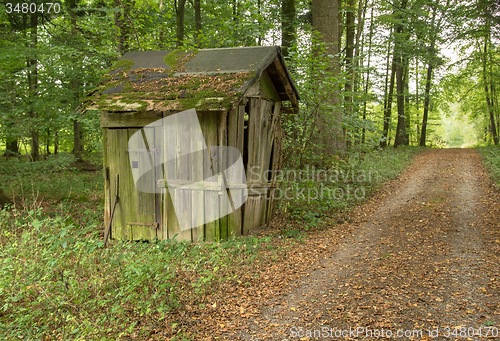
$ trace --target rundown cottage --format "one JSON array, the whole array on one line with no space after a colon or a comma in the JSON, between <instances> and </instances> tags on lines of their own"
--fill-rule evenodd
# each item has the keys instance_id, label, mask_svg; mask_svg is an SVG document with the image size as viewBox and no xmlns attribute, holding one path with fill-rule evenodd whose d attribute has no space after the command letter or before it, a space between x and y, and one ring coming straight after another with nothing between
<instances>
[{"instance_id":1,"label":"rundown cottage","mask_svg":"<svg viewBox=\"0 0 500 341\"><path fill-rule=\"evenodd\" d=\"M142 240L175 238L179 240L218 240L247 233L266 224L273 214L274 173L280 168L281 141L280 115L285 101L290 108L298 108L298 93L284 64L279 47L241 47L187 51L159 51L127 52L105 77L100 86L92 95L90 109L99 110L103 135L105 179L105 225L110 228L110 238L126 240ZM238 164L243 164L243 179L233 175L238 172ZM175 117L176 129L166 126ZM191 224L187 229L181 225L184 220ZM237 151L238 158L227 151ZM230 199L221 202L222 196Z\"/></svg>"}]
</instances>

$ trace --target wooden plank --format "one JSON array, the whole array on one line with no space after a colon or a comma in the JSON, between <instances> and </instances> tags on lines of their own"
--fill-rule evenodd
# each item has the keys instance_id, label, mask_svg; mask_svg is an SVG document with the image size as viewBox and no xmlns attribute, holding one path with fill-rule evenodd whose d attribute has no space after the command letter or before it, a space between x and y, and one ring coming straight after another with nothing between
<instances>
[{"instance_id":1,"label":"wooden plank","mask_svg":"<svg viewBox=\"0 0 500 341\"><path fill-rule=\"evenodd\" d=\"M271 186L269 196L267 214L266 221L270 221L275 213L275 189L277 185L277 171L281 169L282 155L282 143L283 133L281 129L280 121L281 109L281 102L277 102L275 106L273 114L273 119L275 119L275 123L273 124L272 145L272 153L271 166L270 166L272 173L271 182Z\"/></svg>"},{"instance_id":2,"label":"wooden plank","mask_svg":"<svg viewBox=\"0 0 500 341\"><path fill-rule=\"evenodd\" d=\"M219 212L219 195L217 192L207 191L204 194L204 198L205 208L204 215L206 223L205 225L204 232L205 240L210 241L216 241L220 239L219 220L210 221L213 217L215 212ZM203 115L203 120L200 121L207 148L217 145L218 127L218 112L208 112ZM204 162L204 179L211 181L213 181L217 168L217 159L212 157L209 148L204 154L203 164Z\"/></svg>"},{"instance_id":3,"label":"wooden plank","mask_svg":"<svg viewBox=\"0 0 500 341\"><path fill-rule=\"evenodd\" d=\"M172 160L164 167L166 173L167 181L183 180L186 176L187 168L186 162L181 158L182 152L186 147L182 142L184 141L183 136L184 132L179 132L179 127L173 126L167 126L163 128L165 132L164 137L165 138L164 145L165 156L164 160ZM175 239L181 241L191 241L191 229L181 230L178 218L185 217L185 214L190 214L191 206L187 202L187 196L183 193L181 189L169 188L168 194L165 195L167 226L169 239ZM176 212L173 204L174 200L181 202L185 205L186 209L181 212ZM177 214L183 215L177 218Z\"/></svg>"},{"instance_id":4,"label":"wooden plank","mask_svg":"<svg viewBox=\"0 0 500 341\"><path fill-rule=\"evenodd\" d=\"M256 216L255 214L258 207L257 205L259 201L259 197L249 196L245 204L243 219L243 230L242 228L243 235L248 235L251 231L255 229L255 225Z\"/></svg>"},{"instance_id":5,"label":"wooden plank","mask_svg":"<svg viewBox=\"0 0 500 341\"><path fill-rule=\"evenodd\" d=\"M199 242L204 240L204 206L199 204L204 202L204 191L191 191L192 203L191 219L193 227L191 232L192 236L192 241ZM204 152L197 152L192 154L192 159L191 176L192 182L203 184L204 178L204 166L203 164ZM193 138L191 141L191 146L192 150L200 150L205 147L204 140ZM198 120L200 120L200 115L198 112Z\"/></svg>"},{"instance_id":6,"label":"wooden plank","mask_svg":"<svg viewBox=\"0 0 500 341\"><path fill-rule=\"evenodd\" d=\"M120 182L121 187L123 182L124 192L120 191L127 207L126 218L127 230L131 232L130 240L151 240L157 238L156 229L149 227L149 224L157 222L156 213L156 193L147 193L139 190L134 183L133 172L138 171L142 176L142 180L154 186L156 180L154 168L152 168L157 153L147 152L146 149L154 148L155 134L155 129L149 127L141 129L127 129L127 140L122 142L121 148L126 148L126 160L122 167ZM131 160L136 161L138 165L137 169L130 168ZM137 131L141 134L139 139L130 139ZM132 222L144 223L146 225L134 224L129 224ZM131 151L128 150L130 140L130 143Z\"/></svg>"},{"instance_id":7,"label":"wooden plank","mask_svg":"<svg viewBox=\"0 0 500 341\"><path fill-rule=\"evenodd\" d=\"M123 175L122 168L127 156L125 148L122 148L123 144L123 141L127 139L127 131L122 129L111 129L108 131L109 143L109 155L111 195L112 206L115 202L116 185L117 173L121 178ZM127 206L126 208L127 202L122 200L119 201L116 207L113 219L111 235L116 239L123 240L127 240L129 235L126 224L127 217L126 216ZM119 200L124 197L124 181L121 179L119 186Z\"/></svg>"},{"instance_id":8,"label":"wooden plank","mask_svg":"<svg viewBox=\"0 0 500 341\"><path fill-rule=\"evenodd\" d=\"M237 108L230 111L228 118L228 146L235 148L240 151L241 155L243 152L243 125L244 123L242 119L240 121L240 116L244 114L245 106L238 106ZM233 212L229 215L227 224L228 228L228 238L241 235L242 231L242 210L240 206ZM242 191L233 189L230 193L234 193L238 196L242 196ZM234 174L230 172L228 173L231 177ZM239 136L241 133L241 138Z\"/></svg>"},{"instance_id":9,"label":"wooden plank","mask_svg":"<svg viewBox=\"0 0 500 341\"><path fill-rule=\"evenodd\" d=\"M220 203L219 208L219 217L220 215L219 224L219 236L220 240L227 240L228 234L228 225L229 217L225 213L229 211L229 205L230 195L227 189L224 189L219 195L219 199ZM217 146L228 146L228 111L221 111L218 118L218 125ZM223 184L227 179L224 179L222 172L224 172L227 165L227 160L223 159L226 155L223 155L223 153L219 153L218 156L219 160L218 161L219 166L217 171L218 177Z\"/></svg>"},{"instance_id":10,"label":"wooden plank","mask_svg":"<svg viewBox=\"0 0 500 341\"><path fill-rule=\"evenodd\" d=\"M105 214L109 217L105 224L108 224L112 205L114 205L116 189L115 184L117 164L119 161L119 154L114 151L119 150L116 146L118 145L118 134L117 130L109 129L105 129L106 143L104 146L106 150L105 154L106 156L106 164L109 169L109 180L107 181L109 184L109 188L106 188L106 193L109 209L109 213ZM121 207L117 205L114 215L112 224L110 237L119 240L123 239L122 232L122 224L120 224L120 213Z\"/></svg>"},{"instance_id":11,"label":"wooden plank","mask_svg":"<svg viewBox=\"0 0 500 341\"><path fill-rule=\"evenodd\" d=\"M285 90L292 103L293 108L298 108L298 96L291 83L283 64L281 62L277 57L274 62L274 65L278 73L279 77L284 85Z\"/></svg>"},{"instance_id":12,"label":"wooden plank","mask_svg":"<svg viewBox=\"0 0 500 341\"><path fill-rule=\"evenodd\" d=\"M103 138L102 142L103 148L103 154L104 176L104 224L105 230L109 225L112 207L111 200L112 195L110 180L109 155L108 157L109 152L108 131L110 129L102 129L102 134ZM109 238L114 238L111 234Z\"/></svg>"},{"instance_id":13,"label":"wooden plank","mask_svg":"<svg viewBox=\"0 0 500 341\"><path fill-rule=\"evenodd\" d=\"M132 112L114 113L116 112L107 112L103 111L105 112L101 112L100 118L101 128L130 128L135 127L137 128L145 126L154 122L164 117L161 111ZM160 125L161 121L157 124Z\"/></svg>"},{"instance_id":14,"label":"wooden plank","mask_svg":"<svg viewBox=\"0 0 500 341\"><path fill-rule=\"evenodd\" d=\"M247 183L259 183L262 179L262 174L263 170L260 166L259 146L260 130L262 118L261 119L262 112L261 108L262 104L261 100L257 98L250 98L249 113L247 148L248 152L247 157ZM256 227L256 216L258 210L259 212L260 202L259 197L253 196L249 196L245 204L243 220L243 234L247 234Z\"/></svg>"},{"instance_id":15,"label":"wooden plank","mask_svg":"<svg viewBox=\"0 0 500 341\"><path fill-rule=\"evenodd\" d=\"M161 240L166 239L168 234L166 222L164 219L165 217L163 213L165 209L164 194L159 191L155 194L156 205L155 212L156 220L159 225L157 232L157 238ZM164 139L163 126L155 126L155 145L158 150L157 157L163 161L163 154L162 154L164 146L163 147ZM157 173L155 178L165 180L165 176L163 167L163 163L162 165L157 167ZM166 187L161 189L164 191L167 191Z\"/></svg>"},{"instance_id":16,"label":"wooden plank","mask_svg":"<svg viewBox=\"0 0 500 341\"><path fill-rule=\"evenodd\" d=\"M246 105L239 105L238 107L238 111L237 115L238 119L237 126L237 136L236 145L235 145L240 151L243 156L244 148L244 126L245 122L244 121L244 117L246 109Z\"/></svg>"}]
</instances>

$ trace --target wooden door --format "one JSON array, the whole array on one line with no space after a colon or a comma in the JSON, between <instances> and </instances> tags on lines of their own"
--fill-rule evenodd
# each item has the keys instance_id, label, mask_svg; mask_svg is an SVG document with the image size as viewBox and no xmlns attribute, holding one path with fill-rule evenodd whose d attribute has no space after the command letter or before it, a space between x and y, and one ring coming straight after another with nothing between
<instances>
[{"instance_id":1,"label":"wooden door","mask_svg":"<svg viewBox=\"0 0 500 341\"><path fill-rule=\"evenodd\" d=\"M137 188L133 174L138 172L143 174L141 180L154 186L156 182L157 170L154 166L158 151L156 143L150 143L155 140L155 128L147 127L140 130L136 128L120 129L109 129L107 134L105 152L107 166L107 203L111 209L115 205L117 184L118 184L118 199L112 223L112 238L124 240L150 240L158 237L158 231L161 225L159 210L160 210L159 194ZM138 142L129 146L130 136L139 131L149 143Z\"/></svg>"}]
</instances>

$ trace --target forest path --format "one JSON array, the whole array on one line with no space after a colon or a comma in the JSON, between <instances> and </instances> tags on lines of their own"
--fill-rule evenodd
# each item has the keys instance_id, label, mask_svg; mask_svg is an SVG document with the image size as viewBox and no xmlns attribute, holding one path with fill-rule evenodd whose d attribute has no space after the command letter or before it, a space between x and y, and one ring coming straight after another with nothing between
<instances>
[{"instance_id":1,"label":"forest path","mask_svg":"<svg viewBox=\"0 0 500 341\"><path fill-rule=\"evenodd\" d=\"M390 339L405 340L469 340L500 339L500 280L499 276L500 252L500 204L498 192L493 189L479 154L475 150L465 149L427 150L418 155L412 165L396 180L391 182L372 200L354 211L350 223L338 227L348 232L337 241L328 239L328 234L319 237L328 248L323 257L312 260L308 267L295 281L285 284L289 289L272 296L253 298L261 301L250 317L235 316L236 322L225 322L235 327L216 332L212 336L221 333L217 339L238 340L362 340Z\"/></svg>"}]
</instances>

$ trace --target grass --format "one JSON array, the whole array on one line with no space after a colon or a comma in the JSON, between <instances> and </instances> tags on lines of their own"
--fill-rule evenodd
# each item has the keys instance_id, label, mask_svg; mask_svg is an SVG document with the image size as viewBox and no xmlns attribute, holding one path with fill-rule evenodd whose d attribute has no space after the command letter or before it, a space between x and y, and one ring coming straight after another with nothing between
<instances>
[{"instance_id":1,"label":"grass","mask_svg":"<svg viewBox=\"0 0 500 341\"><path fill-rule=\"evenodd\" d=\"M500 188L500 146L489 146L487 147L483 147L477 148L483 157L484 162L490 173L493 180L497 185L498 188Z\"/></svg>"},{"instance_id":2,"label":"grass","mask_svg":"<svg viewBox=\"0 0 500 341\"><path fill-rule=\"evenodd\" d=\"M169 330L176 340L196 340L192 330L178 329L189 324L181 320L186 306L204 306L204 297L217 289L217 283L243 278L237 271L241 268L252 268L259 259L277 263L286 251L309 236L302 231L321 225L328 216L362 201L364 197L342 196L334 200L326 198L313 201L304 196L279 201L285 217L294 227L256 236L247 236L223 242L190 244L173 240L145 242L114 242L108 247L104 247L102 237L102 217L103 193L101 172L81 172L71 167L71 157L61 155L36 164L12 160L0 162L0 180L7 195L14 199L14 205L0 211L0 340L27 340L52 339L91 340L165 339L161 331ZM409 162L418 149L400 148L366 153L353 153L349 159L337 161L329 167L330 174L337 174L337 178L284 179L281 186L298 190L316 189L325 186L330 189L351 187L355 190L363 187L366 197L387 180L396 176Z\"/></svg>"}]
</instances>

